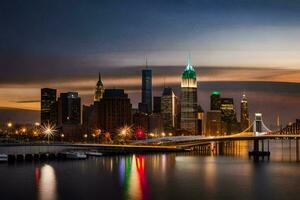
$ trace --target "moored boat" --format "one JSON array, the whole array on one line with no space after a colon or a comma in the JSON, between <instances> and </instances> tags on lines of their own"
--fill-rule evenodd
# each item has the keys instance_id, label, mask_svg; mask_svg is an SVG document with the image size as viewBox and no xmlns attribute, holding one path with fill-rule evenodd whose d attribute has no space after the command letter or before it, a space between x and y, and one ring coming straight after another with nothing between
<instances>
[{"instance_id":1,"label":"moored boat","mask_svg":"<svg viewBox=\"0 0 300 200\"><path fill-rule=\"evenodd\" d=\"M100 157L103 156L103 153L95 151L87 151L85 154L88 156Z\"/></svg>"},{"instance_id":2,"label":"moored boat","mask_svg":"<svg viewBox=\"0 0 300 200\"><path fill-rule=\"evenodd\" d=\"M67 152L63 153L65 154L67 159L74 159L79 160L88 158L87 157L87 155L85 153L81 152Z\"/></svg>"},{"instance_id":3,"label":"moored boat","mask_svg":"<svg viewBox=\"0 0 300 200\"><path fill-rule=\"evenodd\" d=\"M8 155L4 154L0 154L0 162L4 162L8 161Z\"/></svg>"}]
</instances>

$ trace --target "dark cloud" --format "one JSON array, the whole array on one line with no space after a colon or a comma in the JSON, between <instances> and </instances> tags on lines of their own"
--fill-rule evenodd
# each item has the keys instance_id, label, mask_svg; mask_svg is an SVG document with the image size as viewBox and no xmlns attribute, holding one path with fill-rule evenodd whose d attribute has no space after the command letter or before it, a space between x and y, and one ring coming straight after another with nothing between
<instances>
[{"instance_id":1,"label":"dark cloud","mask_svg":"<svg viewBox=\"0 0 300 200\"><path fill-rule=\"evenodd\" d=\"M13 121L15 123L31 123L40 121L40 111L26 110L23 109L9 108L0 107L0 123L5 123L9 121ZM25 116L27 117L24 117Z\"/></svg>"},{"instance_id":2,"label":"dark cloud","mask_svg":"<svg viewBox=\"0 0 300 200\"><path fill-rule=\"evenodd\" d=\"M41 101L39 100L28 100L24 101L15 101L15 103L37 103Z\"/></svg>"}]
</instances>

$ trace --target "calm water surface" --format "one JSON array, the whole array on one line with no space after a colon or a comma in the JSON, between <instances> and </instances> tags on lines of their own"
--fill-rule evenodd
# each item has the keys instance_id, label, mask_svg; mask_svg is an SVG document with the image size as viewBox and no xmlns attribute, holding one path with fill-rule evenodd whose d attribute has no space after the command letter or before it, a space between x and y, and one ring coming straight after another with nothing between
<instances>
[{"instance_id":1,"label":"calm water surface","mask_svg":"<svg viewBox=\"0 0 300 200\"><path fill-rule=\"evenodd\" d=\"M290 149L288 142L273 142L271 146L272 153L270 160L255 162L247 157L248 148L246 144L241 143L233 150L228 151L226 155L221 156L209 155L201 155L197 153L162 154L121 156L94 158L83 161L59 161L12 164L0 164L0 200L15 199L35 199L44 200L67 199L131 199L135 200L160 199L300 199L300 163L296 161L296 155L293 143Z\"/></svg>"}]
</instances>

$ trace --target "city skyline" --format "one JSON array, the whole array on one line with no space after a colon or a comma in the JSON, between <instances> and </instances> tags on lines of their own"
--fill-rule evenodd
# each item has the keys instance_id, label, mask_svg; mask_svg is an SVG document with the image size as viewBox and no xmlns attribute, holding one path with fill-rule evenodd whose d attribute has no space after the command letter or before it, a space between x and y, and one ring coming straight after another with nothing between
<instances>
[{"instance_id":1,"label":"city skyline","mask_svg":"<svg viewBox=\"0 0 300 200\"><path fill-rule=\"evenodd\" d=\"M180 74L186 63L186 55L191 52L193 65L198 73L199 102L205 111L209 109L208 100L210 91L219 90L226 96L233 96L235 101L239 101L240 94L245 90L249 95L252 110L264 112L269 125L275 121L272 111L264 108L263 104L270 103L270 107L275 108L285 124L292 121L300 110L295 109L300 88L299 49L299 31L298 24L300 3L296 1L238 1L234 0L220 1L190 1L130 1L127 6L123 2L93 1L75 3L71 5L65 0L57 4L50 1L35 2L31 4L20 1L1 2L1 22L3 26L0 39L0 67L5 73L0 74L0 104L2 108L16 109L39 110L39 89L44 87L57 88L58 92L77 91L81 94L83 104L91 103L98 71L102 73L106 88L125 88L135 108L140 101L140 70L145 66L145 57L149 58L147 63L153 72L153 96L161 93L164 83L173 88L177 95L179 94L177 86L180 81ZM283 99L292 103L283 108L279 99ZM255 99L255 94L259 95L259 99Z\"/></svg>"},{"instance_id":2,"label":"city skyline","mask_svg":"<svg viewBox=\"0 0 300 200\"><path fill-rule=\"evenodd\" d=\"M227 81L225 82L212 82L206 81L204 82L198 81L198 90L199 96L198 101L205 111L209 111L209 100L210 92L217 90L221 92L224 97L233 97L236 103L237 114L239 115L239 105L237 104L240 100L242 96L242 92L246 92L250 99L250 118L253 118L253 114L256 112L261 112L265 113L266 122L271 125L275 125L275 120L279 114L284 125L285 124L292 121L298 117L298 111L295 106L299 99L298 92L300 88L298 84L274 82L271 83L267 82L234 82ZM136 74L137 84L133 86L129 84L129 86L125 85L122 87L123 84L118 87L107 85L105 81L109 78L103 77L103 81L107 88L125 88L126 92L128 92L134 106L137 107L137 105L140 100L141 92L140 87L141 81L140 74ZM75 88L71 89L62 89L58 88L58 93L68 91L79 91L80 96L83 98L82 104L87 105L93 101L94 89L97 79L95 75L91 89L87 88L83 91ZM165 84L169 87L172 87L178 96L180 93L180 82L175 83L169 82L167 78L161 78L166 80ZM160 95L163 89L164 85L157 85L155 81L153 81L154 85L153 90L153 96ZM287 105L281 104L282 100L288 98L291 104ZM13 118L4 116L13 116L6 113L2 116L2 120L12 119ZM279 106L275 115L273 111L273 106ZM39 110L39 99L34 102L38 107L34 110ZM161 80L157 78L155 74L153 78L155 80ZM24 105L29 103L32 101L24 101ZM270 107L266 107L264 103L269 103ZM154 74L156 72L157 68L153 67ZM40 94L40 88L36 88L37 89ZM290 110L285 108L290 106ZM179 70L183 70L183 68L179 68ZM89 94L85 94L87 90ZM260 99L256 97L260 95ZM2 108L2 110L6 110L6 108ZM276 92L273 91L275 87ZM22 119L19 121L23 122Z\"/></svg>"}]
</instances>

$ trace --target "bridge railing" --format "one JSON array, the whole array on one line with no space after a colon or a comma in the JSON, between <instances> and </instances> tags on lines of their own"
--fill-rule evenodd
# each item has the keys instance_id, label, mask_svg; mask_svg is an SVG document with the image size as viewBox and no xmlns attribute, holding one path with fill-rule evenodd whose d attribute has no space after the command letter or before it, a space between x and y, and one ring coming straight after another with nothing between
<instances>
[{"instance_id":1,"label":"bridge railing","mask_svg":"<svg viewBox=\"0 0 300 200\"><path fill-rule=\"evenodd\" d=\"M300 133L300 124L299 122L295 122L295 123L290 124L283 128L281 128L278 130L273 132L273 134L284 135L299 135Z\"/></svg>"}]
</instances>

